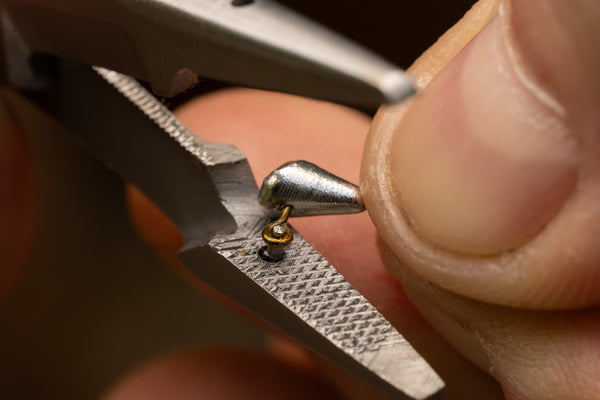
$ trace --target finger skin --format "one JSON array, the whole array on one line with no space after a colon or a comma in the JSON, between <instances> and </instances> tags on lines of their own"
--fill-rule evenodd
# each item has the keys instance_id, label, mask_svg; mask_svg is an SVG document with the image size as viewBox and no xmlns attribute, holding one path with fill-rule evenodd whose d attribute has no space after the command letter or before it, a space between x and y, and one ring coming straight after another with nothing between
<instances>
[{"instance_id":1,"label":"finger skin","mask_svg":"<svg viewBox=\"0 0 600 400\"><path fill-rule=\"evenodd\" d=\"M262 400L299 399L336 400L337 396L328 385L317 377L314 373L265 354L241 349L194 349L179 352L162 357L138 368L104 395L102 400L194 400L198 399L213 400Z\"/></svg>"},{"instance_id":2,"label":"finger skin","mask_svg":"<svg viewBox=\"0 0 600 400\"><path fill-rule=\"evenodd\" d=\"M487 185L488 189L496 187L505 169L491 177L479 177L480 184L473 188L473 181L486 166L486 158L481 153L482 165L472 162L478 156L471 150L463 164L455 161L463 156L459 151L450 155L448 163L440 162L438 155L446 155L455 149L443 141L452 136L459 137L465 132L451 130L442 138L423 140L419 126L431 128L431 119L440 127L454 124L450 114L439 120L437 113L413 115L423 109L422 101L432 101L426 89L419 98L398 107L385 108L373 122L372 134L367 142L363 165L362 186L364 198L373 220L390 247L425 278L434 283L462 295L509 306L542 309L571 309L597 305L600 298L600 282L599 275L600 249L595 239L599 233L598 208L596 200L600 191L598 175L598 121L596 115L597 100L575 108L577 113L565 104L565 117L560 122L568 141L563 147L575 146L578 150L575 184L567 175L564 181L559 178L558 186L565 185L559 192L568 191L568 199L562 198L550 207L555 216L540 226L540 230L518 246L483 257L437 245L413 228L402 207L401 195L395 191L388 161L396 138L409 136L424 143L443 142L432 157L415 157L422 167L438 163L452 167L469 165L468 174L447 185L458 192L467 187L473 192L480 190L482 185ZM504 213L487 210L488 203L481 203L471 208L466 203L458 205L464 218L456 220L455 233L463 233L459 225L476 220L473 209L486 209L490 217L479 222L481 236L485 236L486 224L502 225ZM524 202L514 200L521 210L516 213L524 218L544 208L536 202L554 198L556 187L546 186L546 190L538 190L533 197ZM443 107L440 97L446 97L446 105L451 108L460 92L443 93L454 89L436 84L437 80L429 87L436 91L437 107ZM508 120L506 136L501 130L501 124L497 124L494 139L501 143L505 136L523 137L523 147L527 147L528 129L515 133L510 128L518 123ZM458 213L448 207L455 204L440 193L423 199L438 205L437 212L452 216ZM461 78L468 83L468 76L460 75L468 66L468 62L457 67L454 63L439 76L447 83ZM536 183L535 175L530 175L535 167L532 163L525 163L521 173L514 167L508 177ZM521 127L535 124L534 110L522 109ZM428 66L427 57L435 57L435 46L414 66L415 75ZM509 90L496 104L515 104L523 101L522 96L511 99ZM482 101L473 96L463 109L466 113L478 109ZM590 88L595 93L597 84L593 78L588 82L578 83L569 78L573 85ZM501 193L510 200L518 198L526 189L517 191L506 190ZM521 85L522 89L546 98L539 90L526 87L533 84L531 79ZM441 186L420 184L426 193L436 194ZM439 168L438 176L452 177L451 168ZM505 6L502 24L509 24L511 20ZM573 152L566 150L565 158L573 158ZM565 265L569 265L568 279L565 278ZM587 113L585 118L578 119L585 108ZM425 207L420 215L434 215L429 213ZM491 101L488 108L499 108ZM468 44L454 42L455 47ZM486 120L478 120L481 128ZM503 182L510 186L511 178ZM523 73L515 70L516 77ZM414 186L423 181L416 179ZM427 202L419 201L417 206Z\"/></svg>"},{"instance_id":3,"label":"finger skin","mask_svg":"<svg viewBox=\"0 0 600 400\"><path fill-rule=\"evenodd\" d=\"M369 119L355 111L331 104L286 95L250 90L232 89L198 99L178 110L177 114L182 122L204 139L215 142L235 144L247 157L257 179L260 180L275 168L290 160L305 159L351 181L356 182L364 138L369 126ZM423 353L448 383L448 399L497 398L499 392L494 382L467 362L433 332L408 301L400 285L384 268L378 256L374 229L366 214L358 215L300 218L292 220L292 224L359 290ZM133 215L142 237L152 236L152 230L163 231L163 225L150 225L142 213L135 211ZM137 210L142 210L147 206L136 202L129 205ZM162 246L156 240L155 245Z\"/></svg>"},{"instance_id":4,"label":"finger skin","mask_svg":"<svg viewBox=\"0 0 600 400\"><path fill-rule=\"evenodd\" d=\"M390 190L388 155L394 134L419 135L418 121L413 121L411 131L403 131L407 119L411 118L418 99L403 106L381 110L373 123L363 159L362 183L363 195L369 211L383 239L382 252L387 267L402 283L409 297L430 323L460 352L499 380L508 399L600 399L600 385L597 378L600 372L600 314L596 306L598 297L598 250L596 228L597 206L590 201L589 196L597 196L598 176L589 165L598 163L598 157L585 156L576 192L539 236L514 251L485 257L476 257L432 246L430 241L415 232L397 206L398 200ZM460 55L468 40L438 42L410 69L424 88L447 70L444 66ZM599 148L591 138L597 136L598 128L591 129L598 114L588 111L598 101L589 99L587 115L582 104L569 117L586 114L579 122L569 122L581 128L575 131L580 139L586 138L585 151L594 153ZM505 6L519 4L536 17L535 8L540 2L513 2ZM563 20L569 20L576 5L586 4L595 7L598 3L579 2L566 4L569 11ZM533 37L523 45L537 48L536 31L528 30ZM559 88L564 97L562 101L573 93L569 85ZM557 79L558 75L547 71L540 81ZM573 62L576 58L564 57L563 64ZM566 41L579 48L589 45ZM597 96L597 91L593 90L584 96ZM583 41L595 35L581 35ZM434 119L441 116L433 114L428 117ZM520 19L521 29L527 29Z\"/></svg>"},{"instance_id":5,"label":"finger skin","mask_svg":"<svg viewBox=\"0 0 600 400\"><path fill-rule=\"evenodd\" d=\"M33 188L32 167L29 149L26 142L25 137L12 113L3 93L0 93L0 299L6 295L15 284L26 262L31 239L33 214Z\"/></svg>"},{"instance_id":6,"label":"finger skin","mask_svg":"<svg viewBox=\"0 0 600 400\"><path fill-rule=\"evenodd\" d=\"M597 399L600 395L600 382L597 378L600 373L600 312L597 308L574 311L541 311L521 310L487 304L463 297L426 282L412 271L402 266L388 248L382 252L388 265L394 265L401 274L402 283L410 298L435 329L439 332L457 349L483 370L494 376L502 385L505 397L510 400Z\"/></svg>"}]
</instances>

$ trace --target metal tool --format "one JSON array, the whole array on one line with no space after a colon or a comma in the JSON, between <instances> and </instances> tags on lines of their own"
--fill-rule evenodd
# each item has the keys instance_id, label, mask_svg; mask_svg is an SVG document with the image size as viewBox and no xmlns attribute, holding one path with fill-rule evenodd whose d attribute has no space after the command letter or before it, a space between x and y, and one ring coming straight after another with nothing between
<instances>
[{"instance_id":1,"label":"metal tool","mask_svg":"<svg viewBox=\"0 0 600 400\"><path fill-rule=\"evenodd\" d=\"M78 141L112 169L144 191L178 227L186 241L178 256L196 275L292 337L398 399L424 399L439 396L444 385L437 375L393 327L313 248L296 232L282 259L272 262L258 256L264 245L261 233L272 217L257 203L258 190L244 155L232 146L204 142L185 128L165 106L128 74L150 83L153 92L164 96L178 93L196 83L198 76L215 78L244 85L282 91L341 102L360 107L374 107L383 101L398 101L413 92L409 80L398 69L315 24L269 1L165 0L105 0L96 2L75 0L0 0L0 80L21 92L71 130Z\"/></svg>"}]
</instances>

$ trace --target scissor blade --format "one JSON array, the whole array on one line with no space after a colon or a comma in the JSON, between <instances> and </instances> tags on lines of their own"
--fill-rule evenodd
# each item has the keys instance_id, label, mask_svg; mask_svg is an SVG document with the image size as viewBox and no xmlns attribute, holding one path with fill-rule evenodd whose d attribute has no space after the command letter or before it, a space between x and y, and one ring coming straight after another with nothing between
<instances>
[{"instance_id":1,"label":"scissor blade","mask_svg":"<svg viewBox=\"0 0 600 400\"><path fill-rule=\"evenodd\" d=\"M55 55L92 65L100 65L151 83L154 92L160 95L171 96L193 86L200 76L252 87L286 92L333 101L366 109L375 109L382 103L399 101L414 93L411 81L401 70L367 50L269 0L250 1L248 5L237 7L231 1L201 0L105 0L99 1L63 0L0 0L0 12L4 14L5 24L9 24L29 51Z\"/></svg>"}]
</instances>

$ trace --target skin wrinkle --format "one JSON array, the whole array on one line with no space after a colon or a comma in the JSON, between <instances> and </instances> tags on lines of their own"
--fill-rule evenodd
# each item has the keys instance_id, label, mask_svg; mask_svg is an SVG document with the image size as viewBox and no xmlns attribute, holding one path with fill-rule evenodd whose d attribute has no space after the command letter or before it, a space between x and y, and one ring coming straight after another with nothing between
<instances>
[{"instance_id":1,"label":"skin wrinkle","mask_svg":"<svg viewBox=\"0 0 600 400\"><path fill-rule=\"evenodd\" d=\"M499 38L493 41L494 53L503 56L496 56L499 60L491 60L502 73L504 81L512 85L507 88L496 89L494 93L498 92L498 96L507 96L502 92L512 92L515 104L511 106L510 111L518 116L518 120L526 121L526 124L539 129L544 135L555 134L554 141L562 141L561 146L566 150L556 153L545 151L533 155L528 152L523 154L512 146L506 149L502 142L503 135L484 135L473 133L485 144L491 143L490 147L501 150L511 157L527 160L533 157L540 160L553 159L563 162L568 162L580 154L580 144L576 136L570 134L568 123L560 116L566 113L563 107L558 107L554 103L558 104L554 98L548 104L545 100L540 103L535 101L549 97L539 86L534 84L529 76L524 75L521 58L516 56L512 43L507 41L506 22L501 24L502 19L499 15L492 23L498 25L500 32ZM478 73L479 66L469 60L477 59L477 51L481 49L468 46L462 51L467 53L461 77L463 82L463 87L468 87L468 80L474 75ZM469 98L464 98L466 115L473 117L473 113L469 108ZM471 119L468 126L477 126L478 124ZM544 146L544 143L535 143L536 146ZM528 138L524 136L523 141L527 143ZM478 97L481 93L475 93L474 97Z\"/></svg>"},{"instance_id":2,"label":"skin wrinkle","mask_svg":"<svg viewBox=\"0 0 600 400\"><path fill-rule=\"evenodd\" d=\"M511 12L510 7L506 7L506 3L501 3L498 9L498 15L505 21L502 25L501 33L503 37L504 46L514 72L520 83L526 87L532 95L534 95L537 99L555 112L560 118L566 118L566 110L552 94L542 88L535 80L532 73L527 70L526 64L516 49L514 36L510 27L511 24L510 19ZM542 7L547 7L547 4L542 3Z\"/></svg>"},{"instance_id":3,"label":"skin wrinkle","mask_svg":"<svg viewBox=\"0 0 600 400\"><path fill-rule=\"evenodd\" d=\"M599 382L587 382L585 376L598 376L588 371L598 370L596 355L600 349L597 338L600 331L600 310L596 309L562 312L549 311L545 312L512 309L477 302L451 293L421 280L416 274L390 258L389 249L382 251L387 262L394 262L401 271L401 279L407 293L420 310L444 335L448 341L482 369L489 371L502 383L507 393L513 393L506 398L525 399L538 399L541 393L531 394L532 388L557 387L556 399L563 399L566 393L572 393L576 399L592 398L600 392ZM557 364L559 360L567 360L566 364ZM524 381L522 375L530 377ZM528 380L536 383L528 385ZM573 386L570 382L580 382Z\"/></svg>"},{"instance_id":4,"label":"skin wrinkle","mask_svg":"<svg viewBox=\"0 0 600 400\"><path fill-rule=\"evenodd\" d=\"M600 99L597 79L592 79L600 66L600 55L597 50L597 41L589 39L600 36L600 25L597 18L600 12L600 4L596 1L577 0L570 2L534 0L527 2L514 1L507 1L507 8L512 9L510 21L511 29L520 40L514 42L516 51L527 61L528 71L535 71L535 74L530 73L537 83L550 91L555 98L561 99L571 119L584 123L576 129L586 137L584 126L598 126L600 119L598 113L590 111L596 109ZM584 82L573 84L580 77L590 77ZM531 29L531 20L536 20L537 29ZM551 51L542 51L550 45ZM588 147L594 140L590 137Z\"/></svg>"},{"instance_id":5,"label":"skin wrinkle","mask_svg":"<svg viewBox=\"0 0 600 400\"><path fill-rule=\"evenodd\" d=\"M475 330L467 319L461 319L456 316L461 314L456 307L454 302L440 301L440 295L434 286L420 279L411 271L403 266L394 256L383 243L382 254L387 265L394 264L401 274L400 280L405 288L408 289L406 292L411 300L437 331L442 332L446 339L472 362L481 369L485 371L491 367L491 363L487 355L481 348L470 346L470 344L461 339L463 335L472 336ZM438 303L444 304L443 308L439 307Z\"/></svg>"}]
</instances>

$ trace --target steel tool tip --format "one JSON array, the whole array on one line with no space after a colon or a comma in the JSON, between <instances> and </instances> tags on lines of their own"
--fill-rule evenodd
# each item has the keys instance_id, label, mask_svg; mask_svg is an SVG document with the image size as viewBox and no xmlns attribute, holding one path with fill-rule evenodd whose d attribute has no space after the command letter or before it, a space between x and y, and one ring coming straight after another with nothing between
<instances>
[{"instance_id":1,"label":"steel tool tip","mask_svg":"<svg viewBox=\"0 0 600 400\"><path fill-rule=\"evenodd\" d=\"M385 98L386 102L392 104L398 103L406 99L416 93L416 89L412 80L401 70L393 70L382 76L379 86L379 89Z\"/></svg>"}]
</instances>

